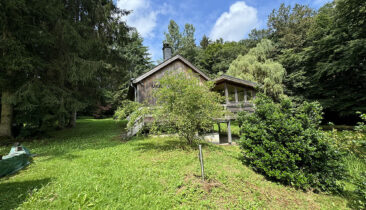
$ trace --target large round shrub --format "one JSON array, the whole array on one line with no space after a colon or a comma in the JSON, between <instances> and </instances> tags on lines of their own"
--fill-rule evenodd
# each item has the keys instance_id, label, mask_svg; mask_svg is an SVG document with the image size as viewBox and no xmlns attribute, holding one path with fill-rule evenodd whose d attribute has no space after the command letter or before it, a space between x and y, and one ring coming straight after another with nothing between
<instances>
[{"instance_id":1,"label":"large round shrub","mask_svg":"<svg viewBox=\"0 0 366 210\"><path fill-rule=\"evenodd\" d=\"M318 128L321 120L321 106L317 103L309 103L305 102L299 106L295 106L289 99L282 100L278 105L266 96L259 95L256 100L256 109L255 113L251 114L243 112L239 114L239 121L241 125L241 138L240 143L243 161L254 169L254 170L263 174L270 179L289 185L308 190L323 191L337 191L341 189L338 180L344 179L345 171L342 161L342 154L333 147L329 142L326 135Z\"/></svg>"}]
</instances>

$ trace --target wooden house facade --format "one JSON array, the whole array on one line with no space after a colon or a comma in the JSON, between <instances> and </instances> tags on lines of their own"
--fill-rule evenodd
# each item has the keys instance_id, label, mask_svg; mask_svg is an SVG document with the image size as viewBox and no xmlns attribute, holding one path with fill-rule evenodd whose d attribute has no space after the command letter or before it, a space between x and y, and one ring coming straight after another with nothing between
<instances>
[{"instance_id":1,"label":"wooden house facade","mask_svg":"<svg viewBox=\"0 0 366 210\"><path fill-rule=\"evenodd\" d=\"M223 123L228 123L228 140L230 144L231 142L230 121L235 119L235 113L242 111L247 111L252 112L254 111L252 102L250 101L255 97L256 93L255 87L258 85L256 83L240 79L227 75L223 75L212 80L200 70L183 57L178 55L171 57L171 49L165 44L163 50L165 60L161 63L151 70L132 80L128 92L128 99L151 106L155 105L156 101L152 94L155 87L158 88L157 81L167 73L172 71L179 72L184 72L188 73L190 71L202 81L200 82L213 81L215 85L213 91L219 92L219 93L226 98L223 104L224 108L234 113L234 117L231 117L223 119L217 119L218 124Z\"/></svg>"},{"instance_id":2,"label":"wooden house facade","mask_svg":"<svg viewBox=\"0 0 366 210\"><path fill-rule=\"evenodd\" d=\"M200 80L202 82L208 81L210 79L203 72L198 69L192 64L181 56L178 55L168 59L159 65L135 79L132 80L131 86L129 92L129 98L140 103L144 103L150 105L154 105L156 101L153 97L152 94L154 88L157 88L157 81L163 77L166 73L174 71L177 72L182 72L187 73L191 70Z\"/></svg>"}]
</instances>

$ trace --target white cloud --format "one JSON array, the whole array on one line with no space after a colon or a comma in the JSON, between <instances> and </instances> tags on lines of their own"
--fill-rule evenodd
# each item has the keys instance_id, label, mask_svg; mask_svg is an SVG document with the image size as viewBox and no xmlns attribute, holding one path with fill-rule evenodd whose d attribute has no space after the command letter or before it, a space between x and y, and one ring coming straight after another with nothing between
<instances>
[{"instance_id":1,"label":"white cloud","mask_svg":"<svg viewBox=\"0 0 366 210\"><path fill-rule=\"evenodd\" d=\"M249 6L243 1L238 1L230 6L229 12L225 12L221 14L221 16L217 19L215 24L210 33L210 38L214 40L222 38L226 41L238 41L244 38L244 36L248 34L251 30L259 25L257 14L257 10L254 8Z\"/></svg>"},{"instance_id":2,"label":"white cloud","mask_svg":"<svg viewBox=\"0 0 366 210\"><path fill-rule=\"evenodd\" d=\"M142 37L146 38L147 37L152 37L154 36L153 31L156 26L157 22L157 15L162 12L153 10L153 9L150 4L150 0L118 0L117 2L117 6L118 8L128 10L132 10L132 13L131 13L127 16L122 17L122 20L126 21L129 26L135 27Z\"/></svg>"}]
</instances>

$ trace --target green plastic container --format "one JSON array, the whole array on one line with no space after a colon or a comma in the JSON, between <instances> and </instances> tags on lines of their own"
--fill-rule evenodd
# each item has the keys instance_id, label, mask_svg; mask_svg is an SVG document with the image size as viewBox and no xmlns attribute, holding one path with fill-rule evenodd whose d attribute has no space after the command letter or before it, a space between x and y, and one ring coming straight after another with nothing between
<instances>
[{"instance_id":1,"label":"green plastic container","mask_svg":"<svg viewBox=\"0 0 366 210\"><path fill-rule=\"evenodd\" d=\"M28 149L22 146L13 146L10 151L8 155L2 157L2 160L0 160L0 178L9 175L13 174L30 164L30 159L31 161L32 156Z\"/></svg>"}]
</instances>

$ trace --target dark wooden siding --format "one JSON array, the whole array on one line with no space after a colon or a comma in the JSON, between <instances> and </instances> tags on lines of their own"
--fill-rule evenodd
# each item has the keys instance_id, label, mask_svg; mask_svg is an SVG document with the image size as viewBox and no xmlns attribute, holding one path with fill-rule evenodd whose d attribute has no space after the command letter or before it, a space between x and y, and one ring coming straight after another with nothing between
<instances>
[{"instance_id":1,"label":"dark wooden siding","mask_svg":"<svg viewBox=\"0 0 366 210\"><path fill-rule=\"evenodd\" d=\"M191 70L193 72L188 66L179 60L176 60L155 73L146 78L137 84L137 101L141 103L145 103L147 104L154 105L156 101L155 100L152 95L153 90L155 85L157 81L163 77L166 72L176 71L179 72L187 72ZM200 75L198 74L195 75L200 78L201 82L203 82L207 80Z\"/></svg>"}]
</instances>

